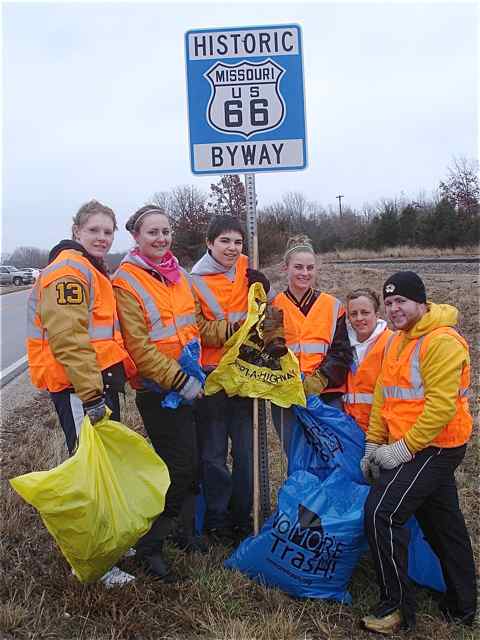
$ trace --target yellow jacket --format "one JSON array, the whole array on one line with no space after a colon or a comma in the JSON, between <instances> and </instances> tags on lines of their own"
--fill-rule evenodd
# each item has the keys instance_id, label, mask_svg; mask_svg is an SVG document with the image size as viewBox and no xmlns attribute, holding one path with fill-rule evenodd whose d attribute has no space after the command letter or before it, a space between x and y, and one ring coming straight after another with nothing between
<instances>
[{"instance_id":1,"label":"yellow jacket","mask_svg":"<svg viewBox=\"0 0 480 640\"><path fill-rule=\"evenodd\" d=\"M439 333L432 336L428 343L426 351L420 361L420 372L424 389L425 400L422 412L404 435L404 439L411 452L415 453L431 445L437 436L454 417L457 411L457 402L461 388L462 372L471 365L468 350L460 341L447 333ZM427 305L427 313L407 332L401 332L402 339L399 345L397 356L414 340L427 335L436 329L443 327L452 327L457 324L458 311L454 306L443 304L429 303ZM375 389L374 399L366 438L368 442L382 444L389 441L389 432L388 425L382 417L382 410L384 401L383 384L383 377L380 373Z\"/></svg>"}]
</instances>

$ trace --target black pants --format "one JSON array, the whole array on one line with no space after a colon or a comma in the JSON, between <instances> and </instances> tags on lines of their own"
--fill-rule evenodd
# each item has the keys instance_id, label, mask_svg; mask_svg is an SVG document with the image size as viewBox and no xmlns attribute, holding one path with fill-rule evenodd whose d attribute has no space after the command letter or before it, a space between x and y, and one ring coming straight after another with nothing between
<instances>
[{"instance_id":1,"label":"black pants","mask_svg":"<svg viewBox=\"0 0 480 640\"><path fill-rule=\"evenodd\" d=\"M50 396L53 402L63 430L65 435L68 450L71 456L76 448L81 425L84 417L83 405L79 397L69 389L58 392L50 392ZM119 396L118 392L107 389L105 392L105 402L112 411L111 420L120 421L120 411Z\"/></svg>"},{"instance_id":2,"label":"black pants","mask_svg":"<svg viewBox=\"0 0 480 640\"><path fill-rule=\"evenodd\" d=\"M426 538L439 558L447 588L444 601L450 609L461 615L476 611L476 585L475 568L470 540L459 504L454 472L465 455L466 445L459 447L448 449L430 447L417 454L413 460L394 469L382 471L379 481L371 489L365 505L365 527L376 570L381 599L391 604L392 608L401 607L407 619L414 617L415 603L407 574L409 533L404 525L411 516L415 515Z\"/></svg>"},{"instance_id":3,"label":"black pants","mask_svg":"<svg viewBox=\"0 0 480 640\"><path fill-rule=\"evenodd\" d=\"M153 392L138 392L136 396L136 404L141 415L146 430L156 452L165 462L169 471L171 484L167 492L164 512L157 519L150 530L138 543L136 548L138 554L147 554L153 552L162 542L172 529L175 520L179 515L186 500L194 504L192 497L198 490L198 464L196 440L196 430L192 406L181 406L176 409L166 409L161 407L161 395Z\"/></svg>"}]
</instances>

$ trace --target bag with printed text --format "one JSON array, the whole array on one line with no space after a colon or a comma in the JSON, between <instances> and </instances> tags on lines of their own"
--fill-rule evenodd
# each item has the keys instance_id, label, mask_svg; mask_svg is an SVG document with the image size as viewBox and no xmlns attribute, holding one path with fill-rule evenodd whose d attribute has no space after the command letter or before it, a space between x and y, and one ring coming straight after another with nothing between
<instances>
[{"instance_id":1,"label":"bag with printed text","mask_svg":"<svg viewBox=\"0 0 480 640\"><path fill-rule=\"evenodd\" d=\"M289 349L285 355L278 357L269 351L265 342L264 325L267 312L267 297L261 284L257 282L249 288L248 303L248 316L236 333L225 344L225 352L217 367L207 378L205 386L205 395L212 395L223 389L228 396L238 396L270 400L282 407L288 408L293 404L305 406L306 402L298 360Z\"/></svg>"}]
</instances>

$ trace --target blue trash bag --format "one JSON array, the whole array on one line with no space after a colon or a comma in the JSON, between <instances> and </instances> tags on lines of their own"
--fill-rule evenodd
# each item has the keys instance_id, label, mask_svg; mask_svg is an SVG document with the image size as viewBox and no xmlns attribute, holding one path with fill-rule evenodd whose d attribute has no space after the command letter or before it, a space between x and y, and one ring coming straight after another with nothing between
<instances>
[{"instance_id":1,"label":"blue trash bag","mask_svg":"<svg viewBox=\"0 0 480 640\"><path fill-rule=\"evenodd\" d=\"M333 469L330 476L323 480L306 471L298 471L289 476L279 492L277 512L266 521L258 536L245 539L225 562L226 567L239 570L259 583L277 587L294 597L334 600L349 604L352 600L347 588L352 573L362 554L367 548L364 532L363 515L364 504L369 488L351 481L341 468Z\"/></svg>"},{"instance_id":2,"label":"blue trash bag","mask_svg":"<svg viewBox=\"0 0 480 640\"><path fill-rule=\"evenodd\" d=\"M192 339L183 349L178 361L183 371L189 375L198 379L204 385L206 376L200 364L200 356L201 352L200 341L197 339ZM142 383L146 389L163 394L161 402L161 407L166 408L175 409L182 404L192 404L194 401L186 401L178 392L172 391L168 392L154 381L149 379L142 379Z\"/></svg>"},{"instance_id":3,"label":"blue trash bag","mask_svg":"<svg viewBox=\"0 0 480 640\"><path fill-rule=\"evenodd\" d=\"M408 577L419 585L441 592L446 592L446 587L441 566L438 558L425 538L416 518L412 516L406 525L410 531L410 541L408 551Z\"/></svg>"},{"instance_id":4,"label":"blue trash bag","mask_svg":"<svg viewBox=\"0 0 480 640\"><path fill-rule=\"evenodd\" d=\"M352 418L339 409L326 404L317 396L310 395L307 399L307 404L305 408L295 405L293 410L297 418L297 423L293 428L288 457L288 474L301 470L308 470L319 478L325 478L337 467L341 467L349 478L355 482L364 483L360 467L360 461L363 455L365 442L365 434Z\"/></svg>"}]
</instances>

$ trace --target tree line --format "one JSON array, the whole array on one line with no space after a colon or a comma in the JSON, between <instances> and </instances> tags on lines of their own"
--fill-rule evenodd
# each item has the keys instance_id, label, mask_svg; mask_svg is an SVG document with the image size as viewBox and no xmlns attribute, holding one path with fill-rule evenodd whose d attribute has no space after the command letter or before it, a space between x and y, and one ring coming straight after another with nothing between
<instances>
[{"instance_id":1,"label":"tree line","mask_svg":"<svg viewBox=\"0 0 480 640\"><path fill-rule=\"evenodd\" d=\"M421 196L415 199L397 198L384 199L373 205L366 205L361 210L346 207L340 215L330 207L326 208L318 203L309 201L299 192L286 193L279 201L257 210L260 260L263 264L273 255L282 255L288 236L305 232L312 240L317 253L348 249L367 249L375 251L398 246L452 248L477 245L480 237L480 188L477 162L463 158L454 158L445 178L432 197ZM170 216L174 233L174 251L182 264L189 266L204 253L206 228L212 215L227 214L246 220L246 200L245 187L239 175L223 175L206 193L192 185L178 186L169 191L156 192L148 202L162 207ZM48 251L31 247L19 247L12 254L2 257L2 262L21 267L44 267L48 260ZM108 256L109 267L114 270L126 252L119 252Z\"/></svg>"}]
</instances>

